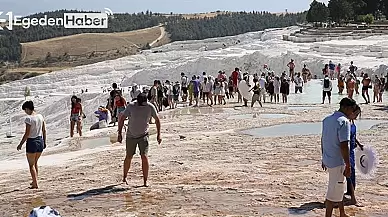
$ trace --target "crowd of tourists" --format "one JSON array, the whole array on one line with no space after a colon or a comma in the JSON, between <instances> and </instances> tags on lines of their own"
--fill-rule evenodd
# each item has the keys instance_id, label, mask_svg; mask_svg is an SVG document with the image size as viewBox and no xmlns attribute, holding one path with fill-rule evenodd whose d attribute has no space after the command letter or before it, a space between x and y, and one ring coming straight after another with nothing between
<instances>
[{"instance_id":1,"label":"crowd of tourists","mask_svg":"<svg viewBox=\"0 0 388 217\"><path fill-rule=\"evenodd\" d=\"M157 143L162 143L160 131L161 126L158 113L166 109L175 109L180 102L197 108L201 103L206 106L223 105L235 99L244 106L248 106L248 101L252 102L250 106L254 106L257 101L261 107L265 102L280 103L280 95L283 103L287 103L287 97L290 93L290 85L295 85L295 93L302 93L304 85L312 79L312 74L305 64L301 72L295 72L295 63L292 59L287 65L290 74L284 72L277 76L266 64L258 74L242 73L238 67L228 76L225 71L219 71L216 78L204 72L199 76L192 75L191 80L185 73L181 73L181 81L172 82L168 81L163 82L156 80L151 88L142 88L135 83L131 88L127 99L117 84L113 83L106 106L100 105L94 113L99 119L97 123L93 124L90 130L104 128L111 124L118 124L118 142L122 142L123 138L122 133L123 129L127 131L126 140L126 154L123 170L123 182L127 183L127 176L133 156L138 146L141 155L144 186L147 186L149 165L147 156L149 143L149 138L148 130L151 119L155 120L157 131ZM388 87L385 78L376 76L372 80L367 73L361 73L361 82L356 74L357 69L352 62L346 74L341 74L341 64L335 65L330 61L322 71L324 76L322 90L324 103L327 96L331 103L331 94L333 90L332 80L338 79L338 93L342 95L345 88L347 92L347 97L340 101L340 110L323 120L322 147L322 168L329 171L329 184L326 198L327 216L331 216L334 203L339 203L340 213L344 215L343 201L345 186L345 176L347 180L347 194L351 196L351 203L357 204L354 193L355 189L354 149L358 146L363 148L356 138L356 128L354 121L360 113L361 109L353 98L354 92L359 95L359 87L362 86L361 93L366 103L370 103L369 88L374 90L373 102L382 102L382 92ZM25 120L26 132L17 148L19 151L26 142L27 157L32 179L31 188L38 188L37 178L38 174L37 162L41 154L46 147L46 130L43 116L35 113L33 101L28 101L23 104L22 108L28 116ZM71 96L70 127L70 136L74 137L74 128L76 125L76 132L82 137L82 121L85 117L81 99L76 96ZM253 93L251 100L244 97L244 93L238 88L245 83ZM127 128L124 123L129 118Z\"/></svg>"},{"instance_id":2,"label":"crowd of tourists","mask_svg":"<svg viewBox=\"0 0 388 217\"><path fill-rule=\"evenodd\" d=\"M238 68L229 74L224 71L219 71L216 77L203 72L199 75L194 75L190 76L185 73L181 73L180 81L173 82L168 80L163 82L156 79L151 87L134 84L128 88L128 92L124 95L124 89L114 82L111 88L104 88L103 93L109 92L110 95L106 105L100 105L95 113L99 121L92 125L90 130L104 128L111 124L115 125L128 103L135 100L140 93L146 94L148 101L155 106L158 112L168 109L176 109L178 105L198 107L199 106L207 106L224 105L231 102L241 103L242 106L254 106L257 101L261 107L265 103L287 103L292 85L295 94L303 93L305 85L314 77L305 63L300 73L295 71L295 60L291 60L287 65L289 73L283 71L280 75L274 72L265 64L259 73L250 74L247 72L243 72ZM329 103L331 103L332 92L335 91L333 85L333 80L338 80L337 87L339 95L346 94L349 98L353 99L355 94L361 94L366 103L370 103L369 89L373 89L373 102L382 102L382 96L384 91L388 89L388 83L385 78L375 75L372 80L367 73L357 72L357 67L351 62L349 68L344 73L341 64L335 64L331 61L321 70L324 77L322 84L322 103L324 104L327 98ZM82 134L82 117L86 116L83 114L81 102L78 97L72 96L71 121L71 138L74 134L73 126L77 126L77 133ZM248 92L251 92L248 99L243 96L242 92L239 88L243 81L249 88Z\"/></svg>"}]
</instances>

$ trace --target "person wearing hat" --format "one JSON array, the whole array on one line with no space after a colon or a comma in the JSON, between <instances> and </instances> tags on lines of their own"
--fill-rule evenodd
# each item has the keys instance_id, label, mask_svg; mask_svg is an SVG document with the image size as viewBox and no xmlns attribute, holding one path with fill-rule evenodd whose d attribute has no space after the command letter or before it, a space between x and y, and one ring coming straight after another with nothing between
<instances>
[{"instance_id":1,"label":"person wearing hat","mask_svg":"<svg viewBox=\"0 0 388 217\"><path fill-rule=\"evenodd\" d=\"M322 104L326 103L325 102L326 95L328 97L329 105L331 102L332 84L332 82L329 77L330 76L326 75L325 76L323 83L323 99Z\"/></svg>"},{"instance_id":2,"label":"person wearing hat","mask_svg":"<svg viewBox=\"0 0 388 217\"><path fill-rule=\"evenodd\" d=\"M351 170L349 145L351 134L351 124L349 119L353 117L355 112L357 112L357 104L355 100L348 98L343 98L340 102L340 109L324 119L322 123L321 152L322 150L322 169L329 172L329 181L327 191L325 204L326 206L326 217L332 216L334 205L334 203L338 203L340 212L340 216L346 216L344 208L343 198L346 186L346 177L351 177Z\"/></svg>"},{"instance_id":3,"label":"person wearing hat","mask_svg":"<svg viewBox=\"0 0 388 217\"><path fill-rule=\"evenodd\" d=\"M130 168L131 162L133 157L136 153L136 149L138 146L140 153L142 162L143 182L143 186L147 187L148 174L149 168L148 156L149 142L149 122L152 117L155 121L157 132L157 142L160 144L162 140L161 137L161 126L159 117L156 109L154 105L147 101L147 94L142 93L137 96L137 101L129 103L127 107L120 117L118 125L118 136L117 141L121 143L123 138L122 135L122 131L124 124L125 119L128 117L128 127L126 137L126 156L124 161L123 178L124 183L128 184L127 179L128 172Z\"/></svg>"}]
</instances>

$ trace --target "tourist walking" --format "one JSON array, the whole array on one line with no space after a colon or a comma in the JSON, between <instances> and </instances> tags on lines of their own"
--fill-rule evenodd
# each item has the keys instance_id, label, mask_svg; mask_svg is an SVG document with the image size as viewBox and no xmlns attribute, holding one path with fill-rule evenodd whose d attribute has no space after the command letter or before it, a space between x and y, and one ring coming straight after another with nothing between
<instances>
[{"instance_id":1,"label":"tourist walking","mask_svg":"<svg viewBox=\"0 0 388 217\"><path fill-rule=\"evenodd\" d=\"M362 96L364 99L366 104L370 103L369 90L369 88L372 88L371 84L371 80L366 72L363 77L362 84Z\"/></svg>"},{"instance_id":2,"label":"tourist walking","mask_svg":"<svg viewBox=\"0 0 388 217\"><path fill-rule=\"evenodd\" d=\"M288 101L288 96L290 92L290 86L289 82L285 79L283 79L281 84L280 91L281 95L282 93L282 101L283 103L287 103Z\"/></svg>"},{"instance_id":3,"label":"tourist walking","mask_svg":"<svg viewBox=\"0 0 388 217\"><path fill-rule=\"evenodd\" d=\"M125 119L128 117L128 127L126 137L126 156L124 161L123 176L123 182L128 184L127 179L127 175L130 168L131 162L133 157L136 153L136 149L138 146L142 162L143 182L143 186L147 187L148 174L149 170L149 162L147 157L149 148L149 122L151 118L155 119L156 128L157 132L157 142L160 144L162 140L160 131L161 125L155 106L147 101L147 97L144 93L138 94L137 101L129 103L119 120L118 127L118 142L122 143L122 131L124 124Z\"/></svg>"},{"instance_id":4,"label":"tourist walking","mask_svg":"<svg viewBox=\"0 0 388 217\"><path fill-rule=\"evenodd\" d=\"M74 135L74 128L76 124L77 126L77 133L80 135L78 136L82 136L82 132L81 125L82 116L83 112L81 103L77 102L77 96L72 96L71 99L71 105L70 124L70 137L73 137Z\"/></svg>"},{"instance_id":5,"label":"tourist walking","mask_svg":"<svg viewBox=\"0 0 388 217\"><path fill-rule=\"evenodd\" d=\"M381 81L378 76L379 75L375 75L375 79L373 85L373 90L374 94L373 99L373 103L378 102L380 101L380 97L379 97L382 84L381 85Z\"/></svg>"},{"instance_id":6,"label":"tourist walking","mask_svg":"<svg viewBox=\"0 0 388 217\"><path fill-rule=\"evenodd\" d=\"M345 194L351 196L351 204L353 205L357 205L358 207L358 203L355 196L356 181L355 172L355 150L358 146L362 151L363 149L363 145L359 143L356 136L357 132L357 128L354 122L361 113L361 108L357 105L355 108L354 112L352 114L349 118L351 123L350 138L350 157L351 173L350 177L347 177L347 190Z\"/></svg>"},{"instance_id":7,"label":"tourist walking","mask_svg":"<svg viewBox=\"0 0 388 217\"><path fill-rule=\"evenodd\" d=\"M330 76L326 75L324 80L323 83L323 95L322 104L326 103L325 102L326 95L328 98L329 104L331 103L332 87L332 82L329 77Z\"/></svg>"},{"instance_id":8,"label":"tourist walking","mask_svg":"<svg viewBox=\"0 0 388 217\"><path fill-rule=\"evenodd\" d=\"M340 109L333 114L327 117L323 120L322 129L321 147L322 153L322 168L329 173L329 180L325 203L326 207L326 217L331 217L334 207L334 203L338 203L341 217L346 217L343 200L346 185L346 181L345 177L351 177L351 168L349 152L350 131L351 125L349 120L356 111L356 103L353 99L345 98L340 101Z\"/></svg>"},{"instance_id":9,"label":"tourist walking","mask_svg":"<svg viewBox=\"0 0 388 217\"><path fill-rule=\"evenodd\" d=\"M353 95L355 90L355 81L352 75L351 74L346 83L348 98L353 99Z\"/></svg>"},{"instance_id":10,"label":"tourist walking","mask_svg":"<svg viewBox=\"0 0 388 217\"><path fill-rule=\"evenodd\" d=\"M289 69L289 78L290 76L292 83L294 80L295 64L293 59L291 59L291 60L287 65L287 66Z\"/></svg>"},{"instance_id":11,"label":"tourist walking","mask_svg":"<svg viewBox=\"0 0 388 217\"><path fill-rule=\"evenodd\" d=\"M329 64L329 68L330 80L334 80L334 75L336 66L330 59Z\"/></svg>"},{"instance_id":12,"label":"tourist walking","mask_svg":"<svg viewBox=\"0 0 388 217\"><path fill-rule=\"evenodd\" d=\"M183 102L187 102L188 94L188 88L189 82L188 77L184 74L186 73L181 73L181 80L182 100Z\"/></svg>"},{"instance_id":13,"label":"tourist walking","mask_svg":"<svg viewBox=\"0 0 388 217\"><path fill-rule=\"evenodd\" d=\"M42 115L35 112L34 105L32 101L27 101L22 105L22 109L27 115L24 121L26 128L22 139L17 147L17 150L20 151L25 142L26 144L26 154L29 166L30 173L32 180L31 186L30 188L34 189L38 189L38 161L43 151L46 147L46 130L45 123L44 119Z\"/></svg>"},{"instance_id":14,"label":"tourist walking","mask_svg":"<svg viewBox=\"0 0 388 217\"><path fill-rule=\"evenodd\" d=\"M280 90L281 82L279 77L277 76L276 76L273 83L274 85L274 95L275 103L279 103L280 102L279 93L280 95Z\"/></svg>"},{"instance_id":15,"label":"tourist walking","mask_svg":"<svg viewBox=\"0 0 388 217\"><path fill-rule=\"evenodd\" d=\"M295 79L295 94L299 93L298 92L302 93L303 91L303 84L304 84L302 79L300 75L300 73L298 73L296 78Z\"/></svg>"},{"instance_id":16,"label":"tourist walking","mask_svg":"<svg viewBox=\"0 0 388 217\"><path fill-rule=\"evenodd\" d=\"M251 107L253 107L255 103L255 101L256 103L257 101L262 108L261 97L261 89L257 79L255 78L254 80L253 78L254 86L250 91L249 89L249 92L253 90L253 94L252 98Z\"/></svg>"}]
</instances>

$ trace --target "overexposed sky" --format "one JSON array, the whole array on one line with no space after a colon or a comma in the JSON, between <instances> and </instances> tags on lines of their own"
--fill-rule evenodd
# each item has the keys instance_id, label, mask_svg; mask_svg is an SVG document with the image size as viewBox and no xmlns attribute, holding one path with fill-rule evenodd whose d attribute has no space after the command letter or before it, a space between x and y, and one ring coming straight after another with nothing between
<instances>
[{"instance_id":1,"label":"overexposed sky","mask_svg":"<svg viewBox=\"0 0 388 217\"><path fill-rule=\"evenodd\" d=\"M259 11L284 12L287 8L289 12L295 12L307 10L312 0L227 0L108 0L25 0L0 0L0 11L6 12L11 11L18 15L26 15L41 12L63 9L74 9L85 10L102 11L106 8L110 8L113 12L139 12L149 10L155 12L168 13L172 12L177 13L190 13L207 12L219 10L224 11L253 11L251 10ZM320 0L326 4L329 0Z\"/></svg>"}]
</instances>

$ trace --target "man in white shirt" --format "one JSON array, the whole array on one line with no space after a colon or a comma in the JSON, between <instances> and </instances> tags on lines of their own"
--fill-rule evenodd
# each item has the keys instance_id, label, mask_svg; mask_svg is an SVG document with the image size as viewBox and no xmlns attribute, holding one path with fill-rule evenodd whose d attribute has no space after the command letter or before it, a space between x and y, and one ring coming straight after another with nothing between
<instances>
[{"instance_id":1,"label":"man in white shirt","mask_svg":"<svg viewBox=\"0 0 388 217\"><path fill-rule=\"evenodd\" d=\"M329 104L331 103L331 96L332 88L332 84L331 80L330 80L328 75L326 75L324 80L323 83L323 99L322 103L323 105L325 101L326 95L328 96Z\"/></svg>"},{"instance_id":2,"label":"man in white shirt","mask_svg":"<svg viewBox=\"0 0 388 217\"><path fill-rule=\"evenodd\" d=\"M188 91L188 81L189 83L187 76L186 77L185 73L181 73L181 83L182 97L182 101L185 102L187 101Z\"/></svg>"},{"instance_id":3,"label":"man in white shirt","mask_svg":"<svg viewBox=\"0 0 388 217\"><path fill-rule=\"evenodd\" d=\"M298 92L302 93L303 91L303 80L300 75L300 73L298 73L297 76L294 81L295 83L295 94L299 93Z\"/></svg>"},{"instance_id":4,"label":"man in white shirt","mask_svg":"<svg viewBox=\"0 0 388 217\"><path fill-rule=\"evenodd\" d=\"M264 102L265 104L266 98L266 88L265 90L266 82L265 75L266 74L262 73L261 77L258 82L259 82L260 88L260 98L259 100Z\"/></svg>"}]
</instances>

